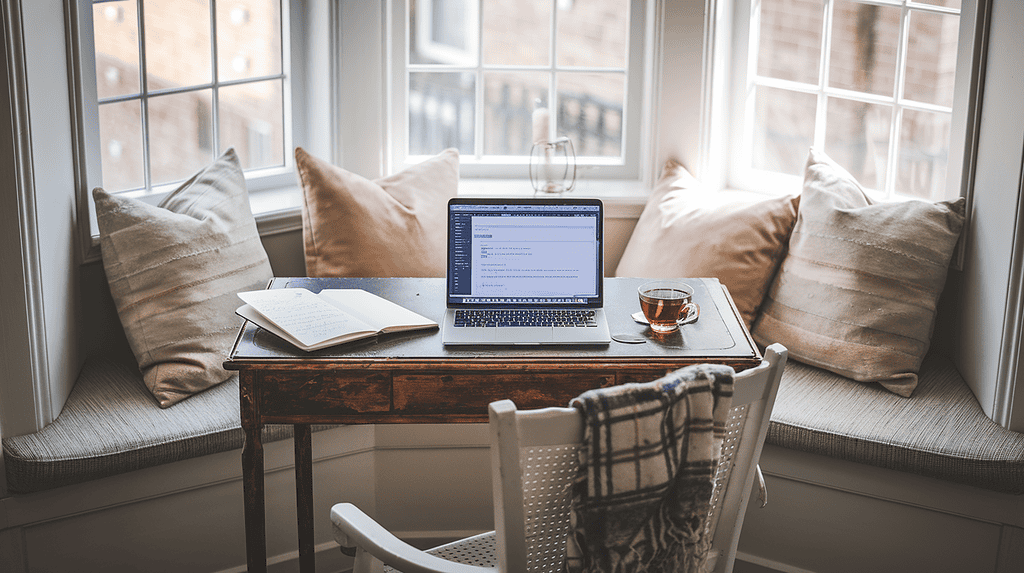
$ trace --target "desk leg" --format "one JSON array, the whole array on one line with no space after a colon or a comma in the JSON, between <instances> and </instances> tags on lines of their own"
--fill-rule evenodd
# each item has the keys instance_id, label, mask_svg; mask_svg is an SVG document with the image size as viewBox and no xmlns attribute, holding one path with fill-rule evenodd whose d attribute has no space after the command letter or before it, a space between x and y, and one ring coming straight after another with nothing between
<instances>
[{"instance_id":1,"label":"desk leg","mask_svg":"<svg viewBox=\"0 0 1024 573\"><path fill-rule=\"evenodd\" d=\"M241 371L240 376L240 412L241 424L244 434L244 443L242 453L242 463L245 527L248 573L265 573L267 569L266 558L265 499L264 484L264 457L255 387L256 372Z\"/></svg>"},{"instance_id":2,"label":"desk leg","mask_svg":"<svg viewBox=\"0 0 1024 573\"><path fill-rule=\"evenodd\" d=\"M299 568L302 573L313 573L315 569L313 506L313 494L311 429L309 424L295 424L294 430L295 471L299 556Z\"/></svg>"}]
</instances>

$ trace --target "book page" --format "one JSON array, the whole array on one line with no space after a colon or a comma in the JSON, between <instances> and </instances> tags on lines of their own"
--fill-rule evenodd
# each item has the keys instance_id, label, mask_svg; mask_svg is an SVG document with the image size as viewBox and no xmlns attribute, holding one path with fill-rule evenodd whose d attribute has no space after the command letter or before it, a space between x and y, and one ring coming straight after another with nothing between
<instances>
[{"instance_id":1,"label":"book page","mask_svg":"<svg viewBox=\"0 0 1024 573\"><path fill-rule=\"evenodd\" d=\"M322 299L310 291L300 288L282 288L238 293L239 297L276 326L290 334L305 346L312 347L322 342L355 332L375 332L377 329Z\"/></svg>"},{"instance_id":2,"label":"book page","mask_svg":"<svg viewBox=\"0 0 1024 573\"><path fill-rule=\"evenodd\" d=\"M378 331L390 332L438 326L436 322L386 299L361 289L325 289L320 292L319 296L372 326Z\"/></svg>"}]
</instances>

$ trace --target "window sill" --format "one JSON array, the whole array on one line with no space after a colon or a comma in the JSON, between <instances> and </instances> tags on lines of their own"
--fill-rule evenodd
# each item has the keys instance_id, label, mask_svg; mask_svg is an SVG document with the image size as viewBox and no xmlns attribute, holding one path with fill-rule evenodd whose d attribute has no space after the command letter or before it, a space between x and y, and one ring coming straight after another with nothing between
<instances>
[{"instance_id":1,"label":"window sill","mask_svg":"<svg viewBox=\"0 0 1024 573\"><path fill-rule=\"evenodd\" d=\"M296 186L250 191L250 203L261 236L267 236L301 229L301 190ZM597 197L605 203L606 218L638 218L647 202L649 190L642 182L634 180L578 180L576 186L567 196L574 197ZM528 197L536 195L527 180L514 179L462 178L459 183L459 195Z\"/></svg>"},{"instance_id":2,"label":"window sill","mask_svg":"<svg viewBox=\"0 0 1024 573\"><path fill-rule=\"evenodd\" d=\"M605 216L609 218L638 218L649 197L649 190L641 181L631 180L581 180L576 182L575 188L565 196L574 197L593 197L601 199L605 205ZM504 179L464 178L459 181L459 195L528 197L535 196L543 197L545 194L536 194L528 181L520 179Z\"/></svg>"}]
</instances>

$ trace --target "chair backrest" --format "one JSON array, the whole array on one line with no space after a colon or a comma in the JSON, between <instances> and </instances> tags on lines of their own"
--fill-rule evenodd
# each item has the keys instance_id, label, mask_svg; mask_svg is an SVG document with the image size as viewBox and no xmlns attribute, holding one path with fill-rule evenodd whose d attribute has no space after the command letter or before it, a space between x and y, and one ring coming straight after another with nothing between
<instances>
[{"instance_id":1,"label":"chair backrest","mask_svg":"<svg viewBox=\"0 0 1024 573\"><path fill-rule=\"evenodd\" d=\"M519 411L510 400L491 403L489 409L497 558L499 572L561 572L571 515L571 486L578 467L578 452L583 434L583 418L575 408L553 408ZM732 571L742 521L751 493L757 464L764 442L771 413L787 357L787 350L776 343L766 349L765 358L759 366L739 373L735 376L733 403L714 489L709 527L713 529L712 552L715 572Z\"/></svg>"}]
</instances>

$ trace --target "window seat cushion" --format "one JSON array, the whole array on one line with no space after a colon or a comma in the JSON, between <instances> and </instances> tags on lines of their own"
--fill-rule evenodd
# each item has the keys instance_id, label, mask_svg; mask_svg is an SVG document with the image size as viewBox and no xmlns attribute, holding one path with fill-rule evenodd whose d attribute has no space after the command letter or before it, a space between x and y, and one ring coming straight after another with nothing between
<instances>
[{"instance_id":1,"label":"window seat cushion","mask_svg":"<svg viewBox=\"0 0 1024 573\"><path fill-rule=\"evenodd\" d=\"M828 371L803 364L792 359L788 362L771 419L767 442L782 447L951 481L1012 494L1024 494L1024 434L1008 430L996 424L985 414L971 391L950 361L938 353L931 353L923 360L918 387L910 399L898 396L876 385L861 384Z\"/></svg>"},{"instance_id":2,"label":"window seat cushion","mask_svg":"<svg viewBox=\"0 0 1024 573\"><path fill-rule=\"evenodd\" d=\"M2 439L8 489L14 493L35 492L190 458L241 448L243 436L240 426L237 376L166 409L161 409L147 389L137 367L102 358L90 358L84 366L62 412L54 422L39 432ZM292 436L291 426L264 426L263 437L265 442Z\"/></svg>"},{"instance_id":3,"label":"window seat cushion","mask_svg":"<svg viewBox=\"0 0 1024 573\"><path fill-rule=\"evenodd\" d=\"M1024 495L1024 435L998 426L987 417L952 363L937 353L928 355L920 371L921 381L912 398L903 398L875 386L856 383L837 374L790 360L781 384L767 438L768 444L952 481L1002 492ZM137 368L107 359L95 358L88 360L60 416L40 432L3 439L8 487L13 494L40 491L185 459L241 448L243 440L240 428L237 377L166 409L160 409L145 387ZM267 425L262 432L265 443L291 437L291 426Z\"/></svg>"}]
</instances>

